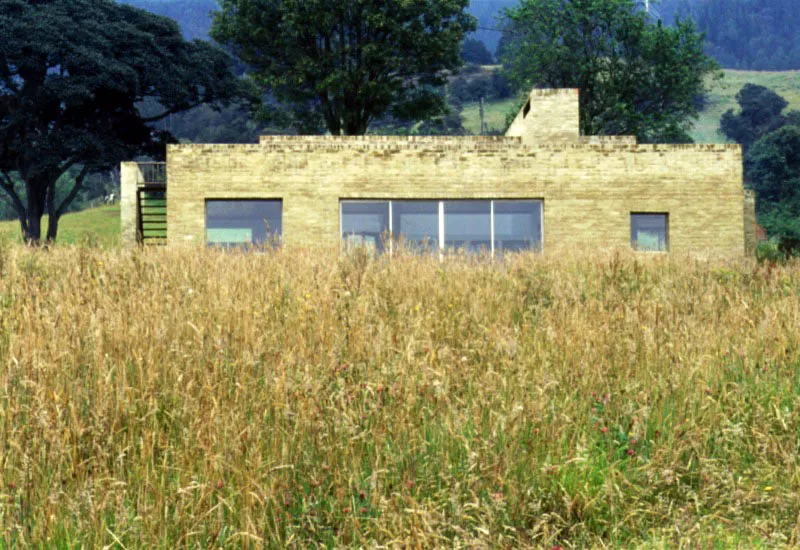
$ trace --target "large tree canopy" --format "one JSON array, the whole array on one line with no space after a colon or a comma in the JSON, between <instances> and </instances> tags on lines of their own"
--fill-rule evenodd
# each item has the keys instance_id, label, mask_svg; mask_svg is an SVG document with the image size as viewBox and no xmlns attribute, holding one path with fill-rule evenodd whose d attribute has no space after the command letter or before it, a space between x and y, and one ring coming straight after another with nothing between
<instances>
[{"instance_id":1,"label":"large tree canopy","mask_svg":"<svg viewBox=\"0 0 800 550\"><path fill-rule=\"evenodd\" d=\"M746 154L755 142L767 134L787 125L800 125L800 111L792 111L786 114L782 113L789 104L784 98L772 90L763 86L752 84L747 84L735 95L740 108L737 114L731 108L723 114L720 123L720 130L728 138L742 145Z\"/></svg>"},{"instance_id":2,"label":"large tree canopy","mask_svg":"<svg viewBox=\"0 0 800 550\"><path fill-rule=\"evenodd\" d=\"M770 234L785 239L800 240L800 126L788 125L766 135L755 142L745 158L745 169L750 186L756 191L758 198L759 219Z\"/></svg>"},{"instance_id":3,"label":"large tree canopy","mask_svg":"<svg viewBox=\"0 0 800 550\"><path fill-rule=\"evenodd\" d=\"M211 34L218 41L232 47L234 53L250 66L257 79L275 98L293 107L296 125L301 132L313 132L325 127L333 134L364 135L372 121L384 114L415 120L441 113L445 107L443 97L435 88L444 84L445 71L460 67L460 46L465 34L475 28L474 19L465 12L469 0L221 0L221 11L216 14Z\"/></svg>"},{"instance_id":4,"label":"large tree canopy","mask_svg":"<svg viewBox=\"0 0 800 550\"><path fill-rule=\"evenodd\" d=\"M163 155L163 144L170 136L152 130L149 123L204 103L233 99L241 89L230 69L231 57L207 43L184 41L174 21L108 0L0 0L0 179L0 188L17 212L26 241L40 241L42 214L49 214L47 240L56 239L59 218L79 191L88 173L111 168L122 160L146 153ZM56 197L56 181L72 169L76 181L63 197ZM136 106L147 98L163 108L149 118L142 115Z\"/></svg>"},{"instance_id":5,"label":"large tree canopy","mask_svg":"<svg viewBox=\"0 0 800 550\"><path fill-rule=\"evenodd\" d=\"M716 69L716 63L703 53L703 38L689 21L679 21L673 28L651 22L635 0L521 0L519 7L506 10L506 24L501 56L509 77L516 87L526 91L533 87L581 88L581 132L586 135L636 135L641 142L689 142L688 130L697 114L697 98L705 93L704 77Z\"/></svg>"}]
</instances>

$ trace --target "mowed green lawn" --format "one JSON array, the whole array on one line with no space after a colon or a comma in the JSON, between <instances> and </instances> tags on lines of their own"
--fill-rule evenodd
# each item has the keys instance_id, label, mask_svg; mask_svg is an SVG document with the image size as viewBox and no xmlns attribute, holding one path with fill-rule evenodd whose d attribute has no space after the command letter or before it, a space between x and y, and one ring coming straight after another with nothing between
<instances>
[{"instance_id":1,"label":"mowed green lawn","mask_svg":"<svg viewBox=\"0 0 800 550\"><path fill-rule=\"evenodd\" d=\"M725 70L723 78L717 81L710 81L710 90L707 105L695 125L692 135L696 143L710 143L723 142L727 140L718 132L720 118L727 109L737 107L735 95L747 83L759 84L775 91L786 99L790 104L788 109L800 109L800 71L769 72ZM516 99L487 103L485 109L487 124L490 130L503 131L506 126L506 114L514 110ZM462 113L464 126L471 133L478 134L480 129L479 105L475 103L466 105Z\"/></svg>"},{"instance_id":2,"label":"mowed green lawn","mask_svg":"<svg viewBox=\"0 0 800 550\"><path fill-rule=\"evenodd\" d=\"M57 242L61 244L87 244L105 247L113 247L118 244L120 232L120 208L118 204L111 206L102 206L64 215L60 222ZM14 241L21 241L21 233L19 221L0 221L0 240L8 239ZM47 225L47 216L42 223L44 236Z\"/></svg>"}]
</instances>

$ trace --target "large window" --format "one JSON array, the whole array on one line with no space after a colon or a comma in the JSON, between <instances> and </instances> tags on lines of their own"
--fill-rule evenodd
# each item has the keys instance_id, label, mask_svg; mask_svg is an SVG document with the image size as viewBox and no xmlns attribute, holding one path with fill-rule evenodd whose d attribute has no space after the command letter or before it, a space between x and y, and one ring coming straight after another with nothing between
<instances>
[{"instance_id":1,"label":"large window","mask_svg":"<svg viewBox=\"0 0 800 550\"><path fill-rule=\"evenodd\" d=\"M415 249L426 250L435 250L439 248L439 212L440 206L438 201L390 201L390 206L392 217L392 236L397 239L401 239L405 245Z\"/></svg>"},{"instance_id":2,"label":"large window","mask_svg":"<svg viewBox=\"0 0 800 550\"><path fill-rule=\"evenodd\" d=\"M662 213L631 213L631 242L633 249L641 251L668 251L668 214Z\"/></svg>"},{"instance_id":3,"label":"large window","mask_svg":"<svg viewBox=\"0 0 800 550\"><path fill-rule=\"evenodd\" d=\"M282 204L280 200L206 200L206 239L209 244L232 246L250 244L262 244L275 243L280 239L282 232Z\"/></svg>"},{"instance_id":4,"label":"large window","mask_svg":"<svg viewBox=\"0 0 800 550\"><path fill-rule=\"evenodd\" d=\"M542 244L542 201L493 201L494 236L495 252L535 249L540 249Z\"/></svg>"},{"instance_id":5,"label":"large window","mask_svg":"<svg viewBox=\"0 0 800 550\"><path fill-rule=\"evenodd\" d=\"M491 201L482 201L466 200L464 201L445 201L443 205L444 209L444 222L445 246L475 252L492 250L491 207Z\"/></svg>"},{"instance_id":6,"label":"large window","mask_svg":"<svg viewBox=\"0 0 800 550\"><path fill-rule=\"evenodd\" d=\"M360 201L358 202L344 202L341 206L342 235L347 244L363 245L376 250L384 250L384 240L388 235L389 221L389 203L379 201Z\"/></svg>"},{"instance_id":7,"label":"large window","mask_svg":"<svg viewBox=\"0 0 800 550\"><path fill-rule=\"evenodd\" d=\"M401 241L404 245L421 250L437 251L445 248L466 250L470 252L486 251L495 254L518 250L541 250L543 237L542 224L543 207L541 200L451 200L445 201L411 200L396 201L344 200L341 204L341 219L342 237L345 242L363 244L378 250L384 250L383 236Z\"/></svg>"}]
</instances>

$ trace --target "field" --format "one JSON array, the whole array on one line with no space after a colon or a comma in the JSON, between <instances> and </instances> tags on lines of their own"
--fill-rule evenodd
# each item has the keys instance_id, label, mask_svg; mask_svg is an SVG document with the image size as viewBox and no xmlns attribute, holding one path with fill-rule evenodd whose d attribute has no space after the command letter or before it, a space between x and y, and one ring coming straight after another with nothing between
<instances>
[{"instance_id":1,"label":"field","mask_svg":"<svg viewBox=\"0 0 800 550\"><path fill-rule=\"evenodd\" d=\"M762 267L751 261L608 253L521 255L499 262L398 256L390 260L321 249L293 249L260 254L174 249L121 251L85 246L33 250L7 242L0 246L0 531L4 546L79 547L375 547L631 547L794 546L800 539L800 330L800 263Z\"/></svg>"},{"instance_id":2,"label":"field","mask_svg":"<svg viewBox=\"0 0 800 550\"><path fill-rule=\"evenodd\" d=\"M720 118L728 108L738 108L735 99L736 93L747 83L759 84L774 90L785 98L790 104L789 109L800 109L800 71L770 72L738 71L725 70L723 79L716 81L709 81L710 91L707 107L701 114L691 134L696 143L711 143L727 141L718 131ZM506 113L514 109L515 100L486 103L486 120L490 130L505 130ZM462 114L465 128L471 133L478 133L480 129L479 108L477 104L470 104L465 106Z\"/></svg>"},{"instance_id":3,"label":"field","mask_svg":"<svg viewBox=\"0 0 800 550\"><path fill-rule=\"evenodd\" d=\"M97 245L105 247L114 247L119 243L120 225L120 208L118 204L113 206L102 206L64 215L60 220L57 243L62 244L80 244ZM0 221L0 240L21 241L21 232L19 223L15 221ZM48 218L45 216L42 222L43 234L46 230Z\"/></svg>"}]
</instances>

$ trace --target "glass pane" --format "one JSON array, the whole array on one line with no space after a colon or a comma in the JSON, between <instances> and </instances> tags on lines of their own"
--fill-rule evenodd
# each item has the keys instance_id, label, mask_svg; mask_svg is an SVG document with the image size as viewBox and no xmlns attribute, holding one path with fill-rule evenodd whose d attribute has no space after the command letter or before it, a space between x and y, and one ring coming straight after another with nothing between
<instances>
[{"instance_id":1,"label":"glass pane","mask_svg":"<svg viewBox=\"0 0 800 550\"><path fill-rule=\"evenodd\" d=\"M505 251L530 250L540 250L542 238L542 201L520 201L495 201L494 206L495 232L495 253L501 253Z\"/></svg>"},{"instance_id":2,"label":"glass pane","mask_svg":"<svg viewBox=\"0 0 800 550\"><path fill-rule=\"evenodd\" d=\"M634 249L644 251L666 251L668 244L667 219L669 217L665 214L631 214L631 241Z\"/></svg>"},{"instance_id":3,"label":"glass pane","mask_svg":"<svg viewBox=\"0 0 800 550\"><path fill-rule=\"evenodd\" d=\"M439 246L439 218L438 213L439 205L438 201L392 201L392 231L394 239L402 239L406 245L412 248L417 248L429 250L436 250Z\"/></svg>"},{"instance_id":4,"label":"glass pane","mask_svg":"<svg viewBox=\"0 0 800 550\"><path fill-rule=\"evenodd\" d=\"M380 251L384 249L383 237L389 233L389 201L347 201L341 203L342 237L347 244L355 244L364 245L371 249Z\"/></svg>"},{"instance_id":5,"label":"glass pane","mask_svg":"<svg viewBox=\"0 0 800 550\"><path fill-rule=\"evenodd\" d=\"M207 200L206 205L206 237L209 244L233 245L266 243L279 238L282 233L281 200Z\"/></svg>"},{"instance_id":6,"label":"glass pane","mask_svg":"<svg viewBox=\"0 0 800 550\"><path fill-rule=\"evenodd\" d=\"M459 201L444 201L445 247L464 248L468 251L477 252L483 249L491 252L491 201L463 200Z\"/></svg>"}]
</instances>

